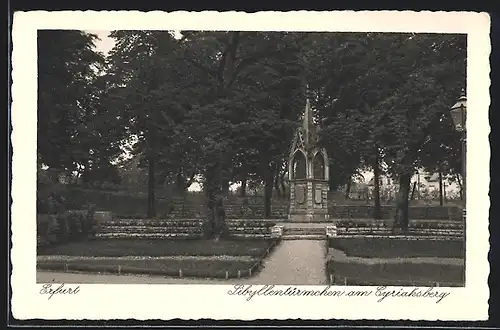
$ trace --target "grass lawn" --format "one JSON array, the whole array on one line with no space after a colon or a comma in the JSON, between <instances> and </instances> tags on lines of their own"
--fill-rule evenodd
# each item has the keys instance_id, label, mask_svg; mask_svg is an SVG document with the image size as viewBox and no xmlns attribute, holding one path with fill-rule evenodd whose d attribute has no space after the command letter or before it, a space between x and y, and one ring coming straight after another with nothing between
<instances>
[{"instance_id":1,"label":"grass lawn","mask_svg":"<svg viewBox=\"0 0 500 330\"><path fill-rule=\"evenodd\" d=\"M94 257L111 257L134 256L150 256L154 257L165 256L214 256L221 255L261 257L274 241L270 240L221 240L217 242L210 240L162 240L158 239L154 240L142 239L103 239L78 242L55 246L50 246L39 249L38 255L60 255Z\"/></svg>"},{"instance_id":2,"label":"grass lawn","mask_svg":"<svg viewBox=\"0 0 500 330\"><path fill-rule=\"evenodd\" d=\"M451 240L411 240L395 239L379 238L337 238L329 240L329 247L337 249L345 252L347 256L371 258L400 258L423 257L458 258L464 258L464 242Z\"/></svg>"},{"instance_id":3,"label":"grass lawn","mask_svg":"<svg viewBox=\"0 0 500 330\"><path fill-rule=\"evenodd\" d=\"M235 260L231 261L223 260L150 260L114 260L92 259L94 260L62 261L46 261L38 263L38 268L42 269L60 271L80 271L106 273L118 273L158 275L169 276L179 276L179 270L182 269L182 277L225 278L227 270L229 277L234 278L238 276L238 269L241 277L246 277L250 275L249 270L255 264L256 260Z\"/></svg>"}]
</instances>

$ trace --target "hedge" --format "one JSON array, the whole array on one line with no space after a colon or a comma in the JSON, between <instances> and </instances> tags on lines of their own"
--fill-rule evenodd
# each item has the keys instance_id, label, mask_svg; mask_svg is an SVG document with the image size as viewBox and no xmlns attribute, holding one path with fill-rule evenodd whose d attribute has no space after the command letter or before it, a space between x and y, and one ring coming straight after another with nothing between
<instances>
[{"instance_id":1,"label":"hedge","mask_svg":"<svg viewBox=\"0 0 500 330\"><path fill-rule=\"evenodd\" d=\"M95 216L95 209L91 207L87 210L67 210L63 212L55 214L37 214L37 241L39 246L54 244L58 244L70 242L74 242L90 238L95 236L99 230L99 224L98 217Z\"/></svg>"}]
</instances>

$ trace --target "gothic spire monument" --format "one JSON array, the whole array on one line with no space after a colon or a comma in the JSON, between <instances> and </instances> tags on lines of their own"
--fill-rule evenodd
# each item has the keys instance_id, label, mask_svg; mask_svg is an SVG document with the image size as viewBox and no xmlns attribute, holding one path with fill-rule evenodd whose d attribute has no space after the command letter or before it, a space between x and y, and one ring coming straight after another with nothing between
<instances>
[{"instance_id":1,"label":"gothic spire monument","mask_svg":"<svg viewBox=\"0 0 500 330\"><path fill-rule=\"evenodd\" d=\"M326 149L318 146L318 137L319 127L315 125L313 118L313 111L311 107L308 95L308 91L306 89L306 103L301 125L297 129L291 147L288 163L288 168L290 187L290 197L289 220L295 222L325 222L328 218L328 207L327 203L329 172L329 165Z\"/></svg>"}]
</instances>

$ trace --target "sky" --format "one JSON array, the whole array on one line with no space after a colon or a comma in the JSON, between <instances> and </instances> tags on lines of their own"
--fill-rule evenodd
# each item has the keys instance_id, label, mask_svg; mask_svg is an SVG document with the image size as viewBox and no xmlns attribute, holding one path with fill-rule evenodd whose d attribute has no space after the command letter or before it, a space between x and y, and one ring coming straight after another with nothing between
<instances>
[{"instance_id":1,"label":"sky","mask_svg":"<svg viewBox=\"0 0 500 330\"><path fill-rule=\"evenodd\" d=\"M111 31L97 30L88 30L85 32L91 33L97 35L100 40L96 40L95 44L98 51L103 52L106 56L111 49L112 49L115 44L115 40L112 38L108 37ZM181 35L179 31L178 31L174 31L175 37L180 39Z\"/></svg>"},{"instance_id":2,"label":"sky","mask_svg":"<svg viewBox=\"0 0 500 330\"><path fill-rule=\"evenodd\" d=\"M97 35L100 40L96 40L95 44L96 46L96 50L102 52L106 55L113 47L115 43L114 39L108 37L111 31L88 30L87 32Z\"/></svg>"}]
</instances>

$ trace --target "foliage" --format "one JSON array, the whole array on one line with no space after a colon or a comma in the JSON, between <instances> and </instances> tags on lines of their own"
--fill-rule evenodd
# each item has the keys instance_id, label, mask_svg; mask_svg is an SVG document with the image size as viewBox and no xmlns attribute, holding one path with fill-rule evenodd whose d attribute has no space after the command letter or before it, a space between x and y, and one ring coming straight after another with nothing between
<instances>
[{"instance_id":1,"label":"foliage","mask_svg":"<svg viewBox=\"0 0 500 330\"><path fill-rule=\"evenodd\" d=\"M40 156L40 162L53 169L70 174L75 171L81 174L85 173L86 179L108 177L112 172L109 161L119 151L114 143L113 136L108 133L113 130L108 127L110 114L102 107L101 96L104 91L105 80L100 76L104 63L104 56L94 50L96 36L81 31L65 30L39 30L38 35L38 150Z\"/></svg>"},{"instance_id":2,"label":"foliage","mask_svg":"<svg viewBox=\"0 0 500 330\"><path fill-rule=\"evenodd\" d=\"M106 60L92 49L94 37L85 33L53 31L40 34L39 55L48 58L40 67L39 134L48 138L39 139L40 161L50 167L81 172L82 179L91 182L109 181L131 187L148 184L148 216L155 217L158 186L183 194L194 181L203 186L208 214L213 214L217 204L228 191L231 183L241 182L240 195L257 188L264 193L266 215L270 214L271 196L284 193L289 147L304 107L306 84L316 120L321 129L321 144L327 148L330 158L330 189L335 190L354 181L363 170L374 169L378 176L392 176L408 200L409 180L417 167L442 172L445 177L456 176L460 171L461 146L458 133L454 132L448 110L465 86L466 37L461 35L396 33L318 33L219 31L181 31L182 39L167 31L114 31L109 35L117 41ZM133 157L130 161L110 161L128 147ZM376 186L375 205L380 209L380 187ZM138 141L130 146L131 138ZM52 91L64 91L61 95Z\"/></svg>"},{"instance_id":3,"label":"foliage","mask_svg":"<svg viewBox=\"0 0 500 330\"><path fill-rule=\"evenodd\" d=\"M95 207L91 205L86 210L80 211L60 209L57 214L37 214L37 234L40 240L41 245L46 245L61 244L69 242L75 242L87 239L96 236L96 225L94 215L95 211Z\"/></svg>"}]
</instances>

